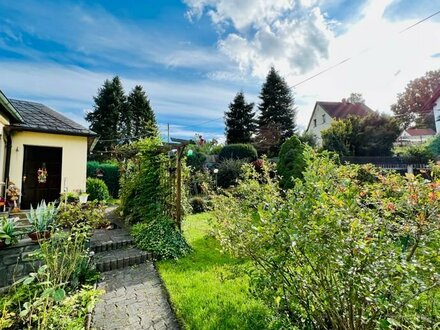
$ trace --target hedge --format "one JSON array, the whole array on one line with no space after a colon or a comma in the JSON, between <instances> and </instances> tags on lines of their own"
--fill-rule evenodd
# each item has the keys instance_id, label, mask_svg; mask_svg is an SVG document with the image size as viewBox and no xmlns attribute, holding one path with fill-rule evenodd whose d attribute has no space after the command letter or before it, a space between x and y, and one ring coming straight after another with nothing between
<instances>
[{"instance_id":1,"label":"hedge","mask_svg":"<svg viewBox=\"0 0 440 330\"><path fill-rule=\"evenodd\" d=\"M97 169L101 169L103 173L103 177L100 177L105 183L107 185L110 195L114 198L118 198L119 194L119 188L120 190L119 182L120 174L118 165L111 163L100 163L96 161L89 161L87 164L87 177L97 178Z\"/></svg>"},{"instance_id":2,"label":"hedge","mask_svg":"<svg viewBox=\"0 0 440 330\"><path fill-rule=\"evenodd\" d=\"M230 144L225 146L221 149L221 150L219 154L219 160L222 161L228 159L241 159L251 161L253 161L257 159L257 152L255 148L251 145L249 144Z\"/></svg>"}]
</instances>

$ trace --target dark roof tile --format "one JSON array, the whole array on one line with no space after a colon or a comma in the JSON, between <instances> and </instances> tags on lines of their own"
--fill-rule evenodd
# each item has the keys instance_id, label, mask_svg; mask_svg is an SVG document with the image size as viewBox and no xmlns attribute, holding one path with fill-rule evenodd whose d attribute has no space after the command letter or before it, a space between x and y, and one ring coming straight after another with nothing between
<instances>
[{"instance_id":1,"label":"dark roof tile","mask_svg":"<svg viewBox=\"0 0 440 330\"><path fill-rule=\"evenodd\" d=\"M358 103L340 102L317 102L332 118L337 119L342 119L347 118L349 115L363 117L369 114L373 113L373 110L369 108L369 107L362 103Z\"/></svg>"},{"instance_id":2,"label":"dark roof tile","mask_svg":"<svg viewBox=\"0 0 440 330\"><path fill-rule=\"evenodd\" d=\"M96 135L94 132L80 125L61 114L42 104L33 102L11 99L9 99L11 103L24 120L24 123L15 123L10 126L30 130L63 133L65 134L91 136Z\"/></svg>"}]
</instances>

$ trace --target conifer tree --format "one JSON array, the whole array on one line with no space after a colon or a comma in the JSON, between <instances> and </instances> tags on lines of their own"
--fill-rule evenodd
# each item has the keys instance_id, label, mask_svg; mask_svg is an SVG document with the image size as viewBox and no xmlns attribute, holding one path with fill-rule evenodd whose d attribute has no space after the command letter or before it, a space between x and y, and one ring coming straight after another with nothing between
<instances>
[{"instance_id":1,"label":"conifer tree","mask_svg":"<svg viewBox=\"0 0 440 330\"><path fill-rule=\"evenodd\" d=\"M242 143L250 143L254 132L256 128L255 118L255 114L253 111L254 103L246 103L246 101L243 92L236 93L236 95L232 103L229 104L229 111L225 112L226 138L227 144Z\"/></svg>"},{"instance_id":2,"label":"conifer tree","mask_svg":"<svg viewBox=\"0 0 440 330\"><path fill-rule=\"evenodd\" d=\"M258 121L258 134L256 144L258 150L271 156L277 155L280 147L288 138L294 134L296 129L295 120L296 110L294 104L294 98L286 82L272 66L261 89L260 97L261 101L258 107L260 111L260 115Z\"/></svg>"},{"instance_id":3,"label":"conifer tree","mask_svg":"<svg viewBox=\"0 0 440 330\"><path fill-rule=\"evenodd\" d=\"M137 139L156 136L158 133L158 129L156 120L155 115L151 107L150 103L141 85L136 85L130 93L127 99L128 107L128 113L130 117L130 124L132 136Z\"/></svg>"},{"instance_id":4,"label":"conifer tree","mask_svg":"<svg viewBox=\"0 0 440 330\"><path fill-rule=\"evenodd\" d=\"M90 129L99 135L100 138L94 150L110 152L117 143L120 137L119 126L119 120L120 114L124 109L126 103L126 99L121 82L118 76L116 76L111 80L105 80L104 84L98 91L98 95L94 99L93 111L87 114L85 119L90 123ZM106 156L105 153L103 159Z\"/></svg>"}]
</instances>

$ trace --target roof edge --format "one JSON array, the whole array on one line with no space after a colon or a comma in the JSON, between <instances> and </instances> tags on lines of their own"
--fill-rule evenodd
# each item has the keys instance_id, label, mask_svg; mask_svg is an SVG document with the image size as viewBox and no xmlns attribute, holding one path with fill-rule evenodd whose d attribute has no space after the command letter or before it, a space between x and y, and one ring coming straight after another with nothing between
<instances>
[{"instance_id":1,"label":"roof edge","mask_svg":"<svg viewBox=\"0 0 440 330\"><path fill-rule=\"evenodd\" d=\"M0 90L0 103L3 104L6 109L11 116L18 121L22 123L23 122L25 122L19 113L14 107L4 93Z\"/></svg>"},{"instance_id":2,"label":"roof edge","mask_svg":"<svg viewBox=\"0 0 440 330\"><path fill-rule=\"evenodd\" d=\"M24 131L42 133L52 134L63 135L77 136L90 137L98 137L98 134L95 133L91 131L89 132L91 133L73 132L56 130L44 129L26 127L18 126L14 126L13 124L6 127L11 131Z\"/></svg>"}]
</instances>

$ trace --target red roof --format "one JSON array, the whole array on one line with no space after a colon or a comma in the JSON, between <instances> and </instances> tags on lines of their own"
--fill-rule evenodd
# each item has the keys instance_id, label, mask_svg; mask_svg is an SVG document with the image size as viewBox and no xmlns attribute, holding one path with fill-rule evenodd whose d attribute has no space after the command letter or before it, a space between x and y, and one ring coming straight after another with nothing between
<instances>
[{"instance_id":1,"label":"red roof","mask_svg":"<svg viewBox=\"0 0 440 330\"><path fill-rule=\"evenodd\" d=\"M435 131L429 128L425 129L419 128L409 128L411 129L406 129L406 132L411 136L433 136L437 133Z\"/></svg>"},{"instance_id":2,"label":"red roof","mask_svg":"<svg viewBox=\"0 0 440 330\"><path fill-rule=\"evenodd\" d=\"M353 116L364 117L374 112L371 108L362 103L337 102L316 102L334 119L342 119L346 118L351 115Z\"/></svg>"}]
</instances>

